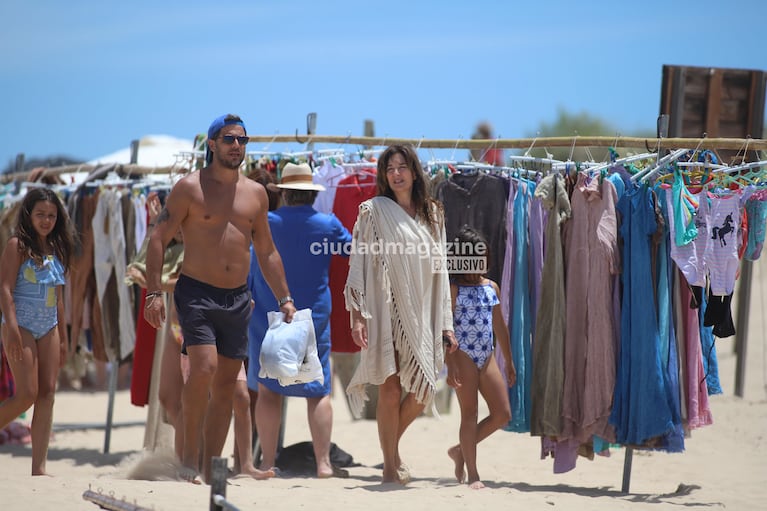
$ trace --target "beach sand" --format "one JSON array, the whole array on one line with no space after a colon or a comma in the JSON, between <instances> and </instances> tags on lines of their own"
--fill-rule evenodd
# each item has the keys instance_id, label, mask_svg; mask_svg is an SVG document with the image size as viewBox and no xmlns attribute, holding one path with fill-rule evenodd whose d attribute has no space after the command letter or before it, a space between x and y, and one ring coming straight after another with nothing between
<instances>
[{"instance_id":1,"label":"beach sand","mask_svg":"<svg viewBox=\"0 0 767 511\"><path fill-rule=\"evenodd\" d=\"M478 446L478 467L487 488L476 492L455 481L452 463L445 451L458 440L459 411L454 397L449 411L439 418L420 417L401 440L402 460L410 466L413 478L409 485L380 484L380 453L375 421L353 421L339 388L333 395L334 425L332 440L362 465L349 468L350 477L321 480L311 477L280 477L265 481L230 479L226 489L227 499L239 509L297 510L362 509L369 511L397 509L517 509L650 510L692 508L763 509L767 498L767 393L765 389L765 293L767 273L761 264L754 265L744 398L734 397L736 358L733 352L734 338L716 340L723 394L709 397L715 424L692 431L683 454L634 451L628 494L621 491L625 449L612 449L610 457L580 458L574 471L554 475L551 458L540 460L540 440L529 435L498 431ZM56 431L50 446L47 469L54 477L30 477L30 446L0 446L0 510L94 510L100 507L82 497L87 492L124 501L137 507L156 510L208 510L211 487L174 481L128 480L127 475L141 459L148 408L131 406L128 391L117 391L108 454L104 454L108 392L58 391L54 415ZM304 399L289 399L284 445L310 440ZM232 445L231 432L223 453L232 467ZM92 426L86 429L73 428L79 425Z\"/></svg>"}]
</instances>

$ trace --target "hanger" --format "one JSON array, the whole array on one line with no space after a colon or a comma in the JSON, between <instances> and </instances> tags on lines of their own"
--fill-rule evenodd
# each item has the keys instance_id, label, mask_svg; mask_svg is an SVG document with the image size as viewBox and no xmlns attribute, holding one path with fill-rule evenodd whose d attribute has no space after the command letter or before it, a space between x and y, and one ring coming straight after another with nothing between
<instances>
[{"instance_id":1,"label":"hanger","mask_svg":"<svg viewBox=\"0 0 767 511\"><path fill-rule=\"evenodd\" d=\"M643 183L652 177L670 163L674 162L688 151L687 149L678 149L659 159L655 165L647 169L645 169L635 174L630 178L633 183L641 179Z\"/></svg>"},{"instance_id":2,"label":"hanger","mask_svg":"<svg viewBox=\"0 0 767 511\"><path fill-rule=\"evenodd\" d=\"M714 170L714 176L718 177L723 174L728 176L731 181L736 183L740 186L747 185L764 185L767 180L767 160L760 160L722 169Z\"/></svg>"},{"instance_id":3,"label":"hanger","mask_svg":"<svg viewBox=\"0 0 767 511\"><path fill-rule=\"evenodd\" d=\"M592 166L587 169L591 172L596 172L608 169L616 166L623 165L646 159L655 158L658 156L654 153L648 152L639 154L627 156L622 158L618 158L613 161L597 164Z\"/></svg>"},{"instance_id":4,"label":"hanger","mask_svg":"<svg viewBox=\"0 0 767 511\"><path fill-rule=\"evenodd\" d=\"M754 162L744 163L740 165L732 167L724 167L727 169L721 171L730 174L737 173L745 170L749 170L762 167L767 167L767 160L761 160Z\"/></svg>"},{"instance_id":5,"label":"hanger","mask_svg":"<svg viewBox=\"0 0 767 511\"><path fill-rule=\"evenodd\" d=\"M462 135L459 134L459 136L457 140L456 138L456 143L454 147L453 148L450 158L450 160L454 160L455 156L455 151L456 153L459 144L462 139Z\"/></svg>"},{"instance_id":6,"label":"hanger","mask_svg":"<svg viewBox=\"0 0 767 511\"><path fill-rule=\"evenodd\" d=\"M375 172L371 172L368 170L376 168L376 163L367 161L360 161L356 162L344 162L340 165L349 173L362 173L371 175L375 176L377 174Z\"/></svg>"},{"instance_id":7,"label":"hanger","mask_svg":"<svg viewBox=\"0 0 767 511\"><path fill-rule=\"evenodd\" d=\"M341 165L346 158L346 151L342 148L337 148L333 149L329 149L319 150L315 151L316 155L314 158L315 161L320 162L330 162L333 166Z\"/></svg>"},{"instance_id":8,"label":"hanger","mask_svg":"<svg viewBox=\"0 0 767 511\"><path fill-rule=\"evenodd\" d=\"M370 157L372 157L380 155L384 150L385 149L366 149L368 150L364 150L360 151L360 155L362 159L369 160Z\"/></svg>"},{"instance_id":9,"label":"hanger","mask_svg":"<svg viewBox=\"0 0 767 511\"><path fill-rule=\"evenodd\" d=\"M531 163L541 165L551 165L564 164L567 162L550 158L537 157L522 155L510 155L506 158L512 162L527 163Z\"/></svg>"},{"instance_id":10,"label":"hanger","mask_svg":"<svg viewBox=\"0 0 767 511\"><path fill-rule=\"evenodd\" d=\"M574 160L572 160L578 136L578 134L577 130L573 133L575 133L571 147L567 160L567 162L571 162Z\"/></svg>"},{"instance_id":11,"label":"hanger","mask_svg":"<svg viewBox=\"0 0 767 511\"><path fill-rule=\"evenodd\" d=\"M485 149L483 151L480 156L480 161L485 161L485 159L490 152L495 150L497 147L499 136L496 136L491 145ZM493 161L495 161L495 158L493 158Z\"/></svg>"}]
</instances>

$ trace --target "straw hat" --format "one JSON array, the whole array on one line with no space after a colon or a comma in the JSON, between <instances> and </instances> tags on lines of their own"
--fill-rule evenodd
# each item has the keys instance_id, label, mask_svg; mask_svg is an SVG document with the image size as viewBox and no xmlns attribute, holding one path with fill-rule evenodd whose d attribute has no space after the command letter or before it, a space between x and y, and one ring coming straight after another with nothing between
<instances>
[{"instance_id":1,"label":"straw hat","mask_svg":"<svg viewBox=\"0 0 767 511\"><path fill-rule=\"evenodd\" d=\"M311 166L307 163L298 164L287 163L282 170L280 183L275 186L281 189L305 190L324 191L325 187L319 184L313 183Z\"/></svg>"}]
</instances>

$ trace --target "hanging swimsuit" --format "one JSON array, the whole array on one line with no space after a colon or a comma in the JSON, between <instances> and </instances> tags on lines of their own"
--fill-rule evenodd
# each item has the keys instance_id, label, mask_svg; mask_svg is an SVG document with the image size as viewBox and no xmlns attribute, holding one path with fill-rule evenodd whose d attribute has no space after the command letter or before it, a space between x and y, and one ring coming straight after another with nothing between
<instances>
[{"instance_id":1,"label":"hanging swimsuit","mask_svg":"<svg viewBox=\"0 0 767 511\"><path fill-rule=\"evenodd\" d=\"M721 195L709 193L710 213L707 231L707 247L704 255L705 265L708 269L711 293L717 296L724 296L733 293L739 263L738 252L739 246L738 231L740 224L740 195L728 192Z\"/></svg>"},{"instance_id":2,"label":"hanging swimsuit","mask_svg":"<svg viewBox=\"0 0 767 511\"><path fill-rule=\"evenodd\" d=\"M44 258L42 267L37 267L34 261L30 258L23 262L19 270L13 295L18 325L31 333L35 340L40 339L58 325L56 286L65 285L64 270L63 265L55 255L49 255Z\"/></svg>"},{"instance_id":3,"label":"hanging swimsuit","mask_svg":"<svg viewBox=\"0 0 767 511\"><path fill-rule=\"evenodd\" d=\"M761 191L752 195L746 202L745 207L748 217L748 222L750 227L748 231L748 238L744 258L751 261L759 259L765 240L765 226L767 223L767 193Z\"/></svg>"},{"instance_id":4,"label":"hanging swimsuit","mask_svg":"<svg viewBox=\"0 0 767 511\"><path fill-rule=\"evenodd\" d=\"M458 292L456 298L454 321L455 333L460 349L470 357L481 371L493 351L492 316L492 308L500 302L491 284L483 284L474 286L458 285Z\"/></svg>"},{"instance_id":5,"label":"hanging swimsuit","mask_svg":"<svg viewBox=\"0 0 767 511\"><path fill-rule=\"evenodd\" d=\"M705 193L699 193L694 196L698 206L694 216L694 224L686 227L682 224L682 229L689 234L693 232L688 228L694 227L696 236L683 245L678 245L676 241L678 232L677 223L680 218L677 209L679 204L673 190L666 190L668 216L671 241L670 255L690 285L701 287L706 286L706 277L708 270L704 256L708 245L707 230L710 214L708 201Z\"/></svg>"}]
</instances>

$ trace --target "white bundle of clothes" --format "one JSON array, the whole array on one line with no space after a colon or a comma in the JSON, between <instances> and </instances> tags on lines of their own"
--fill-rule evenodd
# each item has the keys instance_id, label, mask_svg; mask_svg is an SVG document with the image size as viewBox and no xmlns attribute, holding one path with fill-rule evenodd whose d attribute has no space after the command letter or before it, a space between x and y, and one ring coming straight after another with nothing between
<instances>
[{"instance_id":1,"label":"white bundle of clothes","mask_svg":"<svg viewBox=\"0 0 767 511\"><path fill-rule=\"evenodd\" d=\"M310 308L298 310L290 323L285 323L283 313L279 311L271 311L267 313L269 327L265 335L261 348L259 377L276 379L283 386L310 382L314 381L323 382L324 378L321 364L318 356L316 338Z\"/></svg>"}]
</instances>

